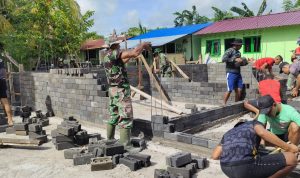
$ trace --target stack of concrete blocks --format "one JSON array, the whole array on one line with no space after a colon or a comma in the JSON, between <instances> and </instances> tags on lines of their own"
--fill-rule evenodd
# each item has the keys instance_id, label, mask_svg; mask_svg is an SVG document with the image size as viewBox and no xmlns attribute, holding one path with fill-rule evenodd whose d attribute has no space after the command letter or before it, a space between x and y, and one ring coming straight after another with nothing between
<instances>
[{"instance_id":1,"label":"stack of concrete blocks","mask_svg":"<svg viewBox=\"0 0 300 178\"><path fill-rule=\"evenodd\" d=\"M75 147L75 145L84 145L88 144L89 138L90 137L87 132L86 130L82 130L81 128L81 124L72 116L69 117L64 119L61 124L57 126L57 129L51 131L52 140L53 144L55 144L57 150L62 150Z\"/></svg>"},{"instance_id":2,"label":"stack of concrete blocks","mask_svg":"<svg viewBox=\"0 0 300 178\"><path fill-rule=\"evenodd\" d=\"M82 148L73 148L64 150L64 155L65 159L73 159L73 163L75 166L80 165L91 164L91 171L96 171L112 169L118 164L123 164L128 167L133 171L134 171L143 167L147 167L151 165L151 161L150 160L151 156L137 153L129 153L125 150L123 145L119 143L115 140L101 140L96 137L89 139L89 146ZM143 139L139 139L135 138L137 139L130 141L134 144L142 145Z\"/></svg>"},{"instance_id":3,"label":"stack of concrete blocks","mask_svg":"<svg viewBox=\"0 0 300 178\"><path fill-rule=\"evenodd\" d=\"M0 133L3 132L5 132L8 126L8 124L7 119L6 119L4 114L1 113L0 116Z\"/></svg>"},{"instance_id":4,"label":"stack of concrete blocks","mask_svg":"<svg viewBox=\"0 0 300 178\"><path fill-rule=\"evenodd\" d=\"M42 141L40 142L42 143L46 143L48 141L47 137L46 132L47 131L43 130L43 126L41 124L37 124L33 123L28 125L28 129L29 139L38 140Z\"/></svg>"},{"instance_id":5,"label":"stack of concrete blocks","mask_svg":"<svg viewBox=\"0 0 300 178\"><path fill-rule=\"evenodd\" d=\"M154 136L153 135L151 124L151 121L146 120L142 119L134 119L133 122L133 126L131 130L132 136L136 136L136 137L140 135L143 135L145 139L150 139Z\"/></svg>"},{"instance_id":6,"label":"stack of concrete blocks","mask_svg":"<svg viewBox=\"0 0 300 178\"><path fill-rule=\"evenodd\" d=\"M23 73L21 82L22 96L22 103L31 106L36 109L46 110L45 101L47 96L51 98L52 106L54 113L59 117L63 117L66 115L72 115L79 120L86 121L93 123L99 124L103 124L103 120L109 118L108 107L109 97L103 97L99 96L103 88L103 85L98 85L97 80L92 73L86 74L82 76L73 76L69 75L59 74L56 69L52 69L50 73L33 73L27 72Z\"/></svg>"},{"instance_id":7,"label":"stack of concrete blocks","mask_svg":"<svg viewBox=\"0 0 300 178\"><path fill-rule=\"evenodd\" d=\"M191 114L198 112L198 109L196 105L194 104L185 104L185 109L190 111L188 112Z\"/></svg>"},{"instance_id":8,"label":"stack of concrete blocks","mask_svg":"<svg viewBox=\"0 0 300 178\"><path fill-rule=\"evenodd\" d=\"M34 123L42 125L42 127L48 126L49 124L49 118L44 114L43 114L41 110L39 110L35 112L36 114L36 116L31 118L33 124Z\"/></svg>"},{"instance_id":9,"label":"stack of concrete blocks","mask_svg":"<svg viewBox=\"0 0 300 178\"><path fill-rule=\"evenodd\" d=\"M166 157L166 164L168 165L167 170L156 169L154 173L154 178L161 178L174 177L191 178L196 172L197 174L198 169L203 169L207 167L208 166L208 162L206 158L196 157L192 157L191 153L181 152Z\"/></svg>"},{"instance_id":10,"label":"stack of concrete blocks","mask_svg":"<svg viewBox=\"0 0 300 178\"><path fill-rule=\"evenodd\" d=\"M171 119L165 116L159 115L153 115L151 118L151 124L153 132L153 136L160 137L168 140L205 147L211 149L212 149L219 144L220 140L216 140L205 138L200 137L193 135L193 130L197 130L201 127L206 124L210 124L220 119L232 119L237 116L246 112L243 106L243 102L238 102L231 104L215 108L198 111L191 114L175 117Z\"/></svg>"}]
</instances>

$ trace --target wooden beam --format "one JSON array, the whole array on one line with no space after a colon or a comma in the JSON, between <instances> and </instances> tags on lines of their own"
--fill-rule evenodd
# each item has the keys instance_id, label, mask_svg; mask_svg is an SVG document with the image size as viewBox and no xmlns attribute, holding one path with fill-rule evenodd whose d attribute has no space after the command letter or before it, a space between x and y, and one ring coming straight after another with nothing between
<instances>
[{"instance_id":1,"label":"wooden beam","mask_svg":"<svg viewBox=\"0 0 300 178\"><path fill-rule=\"evenodd\" d=\"M14 138L0 138L0 145L9 145L24 146L37 146L41 145L41 141L37 140L30 140L27 138L28 139Z\"/></svg>"},{"instance_id":2,"label":"wooden beam","mask_svg":"<svg viewBox=\"0 0 300 178\"><path fill-rule=\"evenodd\" d=\"M139 55L138 58L140 58L144 64L145 67L150 77L150 81L151 80L153 79L154 83L155 86L162 97L166 102L171 104L170 99L167 95L165 91L162 87L159 81L159 80L156 75L153 74L152 71L143 55Z\"/></svg>"},{"instance_id":3,"label":"wooden beam","mask_svg":"<svg viewBox=\"0 0 300 178\"><path fill-rule=\"evenodd\" d=\"M18 62L9 55L9 53L5 52L4 51L4 56L13 64L18 68L20 67Z\"/></svg>"},{"instance_id":4,"label":"wooden beam","mask_svg":"<svg viewBox=\"0 0 300 178\"><path fill-rule=\"evenodd\" d=\"M176 69L181 75L182 77L187 79L190 80L190 79L179 67L174 61L170 60L168 60Z\"/></svg>"},{"instance_id":5,"label":"wooden beam","mask_svg":"<svg viewBox=\"0 0 300 178\"><path fill-rule=\"evenodd\" d=\"M161 104L169 110L176 113L181 115L184 112L175 107L170 105L164 101L156 99L156 98L151 96L144 92L132 86L130 86L131 90L137 93L150 100L151 100L151 99L160 104Z\"/></svg>"}]
</instances>

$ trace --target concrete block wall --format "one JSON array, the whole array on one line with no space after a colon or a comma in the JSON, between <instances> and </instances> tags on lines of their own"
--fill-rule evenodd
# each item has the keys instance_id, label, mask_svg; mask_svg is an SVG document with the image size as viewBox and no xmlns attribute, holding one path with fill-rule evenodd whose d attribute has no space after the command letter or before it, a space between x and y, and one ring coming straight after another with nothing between
<instances>
[{"instance_id":1,"label":"concrete block wall","mask_svg":"<svg viewBox=\"0 0 300 178\"><path fill-rule=\"evenodd\" d=\"M56 72L48 73L36 73L26 72L21 75L21 81L22 103L24 105L32 106L34 109L46 111L46 107L45 102L47 96L50 96L52 104L53 109L56 115L62 117L69 116L71 115L80 120L86 121L99 124L102 124L104 120L108 118L108 97L102 97L98 96L98 92L101 91L101 85L97 85L97 79L93 79L93 74L85 74L81 77L77 76L78 77L69 76L62 74L57 74Z\"/></svg>"},{"instance_id":2,"label":"concrete block wall","mask_svg":"<svg viewBox=\"0 0 300 178\"><path fill-rule=\"evenodd\" d=\"M191 103L212 104L223 104L223 99L224 94L227 90L227 86L226 83L219 83L197 82L190 82L186 79L182 78L161 78L161 82L163 87L167 92L172 101L179 101ZM246 90L246 98L255 98L258 96L256 88L250 88ZM228 101L230 102L234 102L235 96L234 91L230 97ZM160 97L157 91L153 89L153 93L155 97Z\"/></svg>"},{"instance_id":3,"label":"concrete block wall","mask_svg":"<svg viewBox=\"0 0 300 178\"><path fill-rule=\"evenodd\" d=\"M208 82L208 69L207 65L203 64L188 64L184 65L179 65L180 69L185 72L185 74L189 76L192 81L197 82ZM180 77L180 75L177 76Z\"/></svg>"}]
</instances>

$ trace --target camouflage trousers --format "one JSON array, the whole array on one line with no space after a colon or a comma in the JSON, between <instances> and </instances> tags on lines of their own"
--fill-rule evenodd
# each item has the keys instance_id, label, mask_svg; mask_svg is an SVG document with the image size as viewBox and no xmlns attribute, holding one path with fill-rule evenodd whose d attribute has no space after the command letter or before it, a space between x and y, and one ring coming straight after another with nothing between
<instances>
[{"instance_id":1,"label":"camouflage trousers","mask_svg":"<svg viewBox=\"0 0 300 178\"><path fill-rule=\"evenodd\" d=\"M172 77L172 67L170 66L164 66L160 69L162 69L161 72L161 76L164 77L168 77L168 78Z\"/></svg>"},{"instance_id":2,"label":"camouflage trousers","mask_svg":"<svg viewBox=\"0 0 300 178\"><path fill-rule=\"evenodd\" d=\"M109 89L109 108L110 118L108 122L108 124L114 125L114 126L118 125L121 128L130 128L132 127L133 113L131 97L131 92L130 87L131 86L127 85L123 87L122 88L117 86L111 86Z\"/></svg>"}]
</instances>

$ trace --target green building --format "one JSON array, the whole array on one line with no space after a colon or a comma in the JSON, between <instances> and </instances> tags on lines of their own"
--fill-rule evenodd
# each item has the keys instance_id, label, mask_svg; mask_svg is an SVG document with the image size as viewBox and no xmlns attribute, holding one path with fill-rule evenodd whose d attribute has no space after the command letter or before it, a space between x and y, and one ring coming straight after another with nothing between
<instances>
[{"instance_id":1,"label":"green building","mask_svg":"<svg viewBox=\"0 0 300 178\"><path fill-rule=\"evenodd\" d=\"M208 53L210 54L210 58L217 62L221 62L222 57L226 49L230 48L234 38L239 38L243 39L243 46L240 51L241 51L243 57L258 59L264 57L274 57L277 55L281 55L285 61L290 62L292 52L297 46L296 42L300 34L300 11L294 11L292 12L280 13L260 16L236 19L220 21L213 24L195 33L194 34L196 43L201 44L201 49L196 49L195 53L200 50L203 57Z\"/></svg>"}]
</instances>

